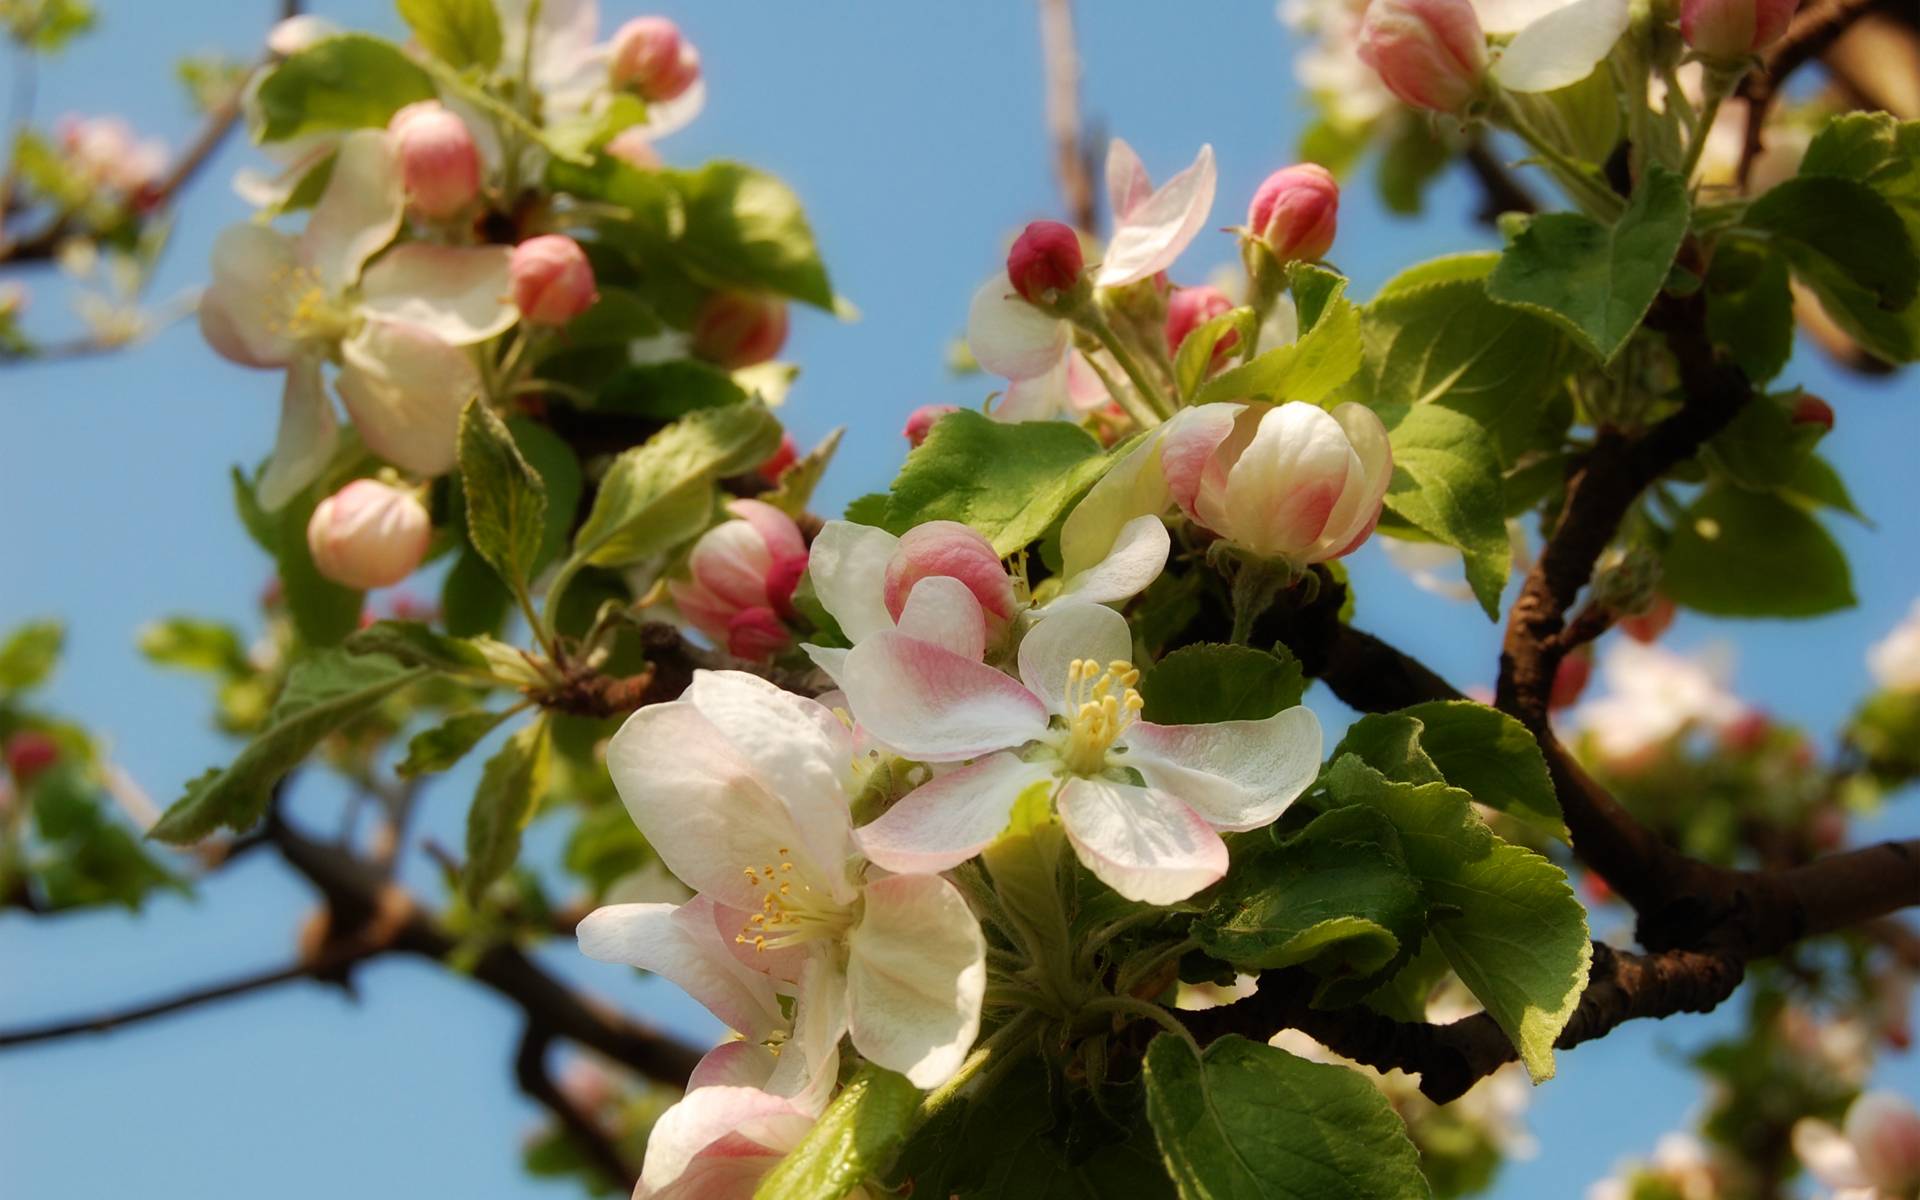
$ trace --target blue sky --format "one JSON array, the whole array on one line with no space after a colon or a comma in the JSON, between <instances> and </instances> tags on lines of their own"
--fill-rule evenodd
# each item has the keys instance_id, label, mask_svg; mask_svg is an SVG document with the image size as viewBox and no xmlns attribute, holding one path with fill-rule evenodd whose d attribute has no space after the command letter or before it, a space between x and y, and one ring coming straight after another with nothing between
<instances>
[{"instance_id":1,"label":"blue sky","mask_svg":"<svg viewBox=\"0 0 1920 1200\"><path fill-rule=\"evenodd\" d=\"M788 353L805 368L786 414L803 445L841 424L850 431L820 500L823 511L886 482L904 450L898 429L916 404L979 402L984 385L947 376L941 364L973 291L1021 223L1059 212L1043 130L1036 22L1031 3L925 5L843 0L832 4L666 5L702 50L712 99L701 121L661 145L674 164L736 156L784 175L807 202L836 284L864 313L853 325L799 312ZM0 1054L0 1154L11 1197L191 1197L387 1195L565 1196L569 1189L520 1176L519 1141L537 1113L511 1086L512 1013L503 1002L426 963L382 962L360 973L357 999L305 984L117 1034ZM105 734L119 759L162 800L234 749L211 730L199 683L150 669L133 649L136 629L153 616L183 611L250 624L266 567L232 517L226 466L259 458L271 441L278 381L217 360L186 325L120 357L0 373L0 628L45 613L69 620L71 649L50 701ZM1291 42L1264 2L1196 7L1110 1L1080 6L1088 115L1132 143L1160 178L1212 141L1222 169L1215 226L1233 223L1258 180L1288 160L1306 115L1290 79ZM1681 621L1674 642L1735 641L1741 689L1788 718L1830 733L1867 683L1861 656L1920 592L1920 513L1911 502L1911 449L1920 439L1911 387L1842 377L1808 353L1788 373L1835 403L1839 423L1827 444L1877 528L1837 527L1853 562L1860 608L1816 623ZM106 912L43 921L0 915L0 1026L111 1006L286 960L311 896L263 857L226 871L191 900L163 900L138 917ZM1600 1045L1563 1055L1560 1078L1536 1092L1533 1124L1547 1151L1506 1171L1497 1197L1569 1196L1682 1120L1698 1094L1675 1058L1727 1023L1722 1017L1627 1026ZM179 145L194 127L172 75L178 56L211 48L250 55L267 23L270 0L100 0L104 27L42 78L41 113L119 111ZM1360 625L1414 649L1461 687L1491 681L1498 631L1473 609L1418 594L1370 548L1355 559ZM1364 297L1402 266L1431 255L1488 244L1463 179L1434 189L1430 217L1414 223L1386 217L1363 179L1349 187L1334 257ZM213 234L246 213L224 182L250 155L236 143L201 178L161 274L159 296L197 284ZM545 952L556 970L693 1037L712 1034L714 1022L671 990L583 960L562 944ZM425 806L428 830L456 845L472 770L434 787ZM394 31L388 0L320 0L315 9L349 26ZM1205 233L1179 272L1190 283L1234 256L1229 235ZM321 829L336 817L338 797L306 788L295 813ZM1913 832L1916 819L1898 808L1859 833ZM1887 1079L1911 1096L1920 1073L1902 1061ZM647 9L604 0L610 24ZM52 284L35 287L43 310L62 303Z\"/></svg>"}]
</instances>

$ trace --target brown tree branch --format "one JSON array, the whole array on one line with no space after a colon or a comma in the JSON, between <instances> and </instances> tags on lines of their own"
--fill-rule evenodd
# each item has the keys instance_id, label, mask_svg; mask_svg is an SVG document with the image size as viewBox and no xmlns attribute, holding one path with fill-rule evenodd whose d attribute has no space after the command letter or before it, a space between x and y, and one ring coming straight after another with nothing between
<instances>
[{"instance_id":1,"label":"brown tree branch","mask_svg":"<svg viewBox=\"0 0 1920 1200\"><path fill-rule=\"evenodd\" d=\"M1484 137L1475 136L1467 145L1461 157L1482 191L1482 203L1476 214L1479 220L1491 226L1506 212L1535 213L1541 209L1538 200L1513 174L1494 152Z\"/></svg>"},{"instance_id":2,"label":"brown tree branch","mask_svg":"<svg viewBox=\"0 0 1920 1200\"><path fill-rule=\"evenodd\" d=\"M1736 178L1741 191L1746 191L1754 164L1764 148L1764 126L1776 99L1791 73L1826 50L1863 15L1883 5L1886 0L1828 0L1802 8L1795 16L1786 33L1769 51L1762 66L1743 77L1739 90L1748 100L1743 147Z\"/></svg>"},{"instance_id":3,"label":"brown tree branch","mask_svg":"<svg viewBox=\"0 0 1920 1200\"><path fill-rule=\"evenodd\" d=\"M522 1091L552 1113L580 1152L603 1174L622 1191L631 1191L637 1182L637 1173L627 1162L615 1141L593 1116L576 1105L556 1083L547 1069L546 1057L552 1042L552 1035L530 1024L522 1035L515 1055L515 1078Z\"/></svg>"},{"instance_id":4,"label":"brown tree branch","mask_svg":"<svg viewBox=\"0 0 1920 1200\"><path fill-rule=\"evenodd\" d=\"M1098 203L1094 180L1094 150L1083 135L1079 99L1080 66L1070 0L1039 0L1043 59L1045 71L1047 124L1053 147L1055 170L1070 222L1086 234L1097 229Z\"/></svg>"}]
</instances>

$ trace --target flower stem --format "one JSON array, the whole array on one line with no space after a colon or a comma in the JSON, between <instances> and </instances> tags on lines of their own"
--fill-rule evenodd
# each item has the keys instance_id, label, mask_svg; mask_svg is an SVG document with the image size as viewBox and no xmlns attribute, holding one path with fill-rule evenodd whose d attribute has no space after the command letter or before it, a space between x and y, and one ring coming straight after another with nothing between
<instances>
[{"instance_id":1,"label":"flower stem","mask_svg":"<svg viewBox=\"0 0 1920 1200\"><path fill-rule=\"evenodd\" d=\"M1143 429L1159 425L1171 412L1171 408L1157 386L1148 378L1138 362L1118 337L1104 317L1089 300L1073 316L1074 323L1093 335L1112 356L1132 384L1138 397L1130 397L1123 393L1115 397Z\"/></svg>"},{"instance_id":2,"label":"flower stem","mask_svg":"<svg viewBox=\"0 0 1920 1200\"><path fill-rule=\"evenodd\" d=\"M1710 69L1705 74L1703 101L1693 128L1687 152L1680 170L1683 180L1691 180L1705 151L1715 119L1722 104L1738 82L1739 74Z\"/></svg>"},{"instance_id":3,"label":"flower stem","mask_svg":"<svg viewBox=\"0 0 1920 1200\"><path fill-rule=\"evenodd\" d=\"M1126 996L1102 996L1088 1001L1080 1007L1081 1014L1117 1013L1153 1021L1185 1041L1198 1058L1203 1051L1192 1033L1175 1017L1160 1005Z\"/></svg>"},{"instance_id":4,"label":"flower stem","mask_svg":"<svg viewBox=\"0 0 1920 1200\"><path fill-rule=\"evenodd\" d=\"M1018 1061L1014 1051L1018 1044L1035 1030L1040 1020L1040 1016L1030 1010L1017 1015L978 1045L950 1079L929 1093L921 1103L918 1116L920 1124L931 1120L956 1099L969 1083L996 1059L1003 1061Z\"/></svg>"},{"instance_id":5,"label":"flower stem","mask_svg":"<svg viewBox=\"0 0 1920 1200\"><path fill-rule=\"evenodd\" d=\"M1509 126L1540 158L1563 188L1591 215L1606 221L1616 220L1624 208L1624 200L1600 179L1591 164L1580 162L1556 147L1535 129L1506 92L1496 91L1496 105Z\"/></svg>"}]
</instances>

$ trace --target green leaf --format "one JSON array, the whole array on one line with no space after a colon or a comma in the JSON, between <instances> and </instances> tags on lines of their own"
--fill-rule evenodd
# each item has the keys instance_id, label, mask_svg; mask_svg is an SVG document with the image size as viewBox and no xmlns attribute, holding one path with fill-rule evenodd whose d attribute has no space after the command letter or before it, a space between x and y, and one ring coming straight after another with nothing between
<instances>
[{"instance_id":1,"label":"green leaf","mask_svg":"<svg viewBox=\"0 0 1920 1200\"><path fill-rule=\"evenodd\" d=\"M458 714L436 726L416 734L409 742L406 756L396 768L397 774L404 778L447 770L468 753L493 730L514 713L511 709L498 712L478 711Z\"/></svg>"},{"instance_id":2,"label":"green leaf","mask_svg":"<svg viewBox=\"0 0 1920 1200\"><path fill-rule=\"evenodd\" d=\"M678 255L689 271L712 286L771 291L832 312L835 299L811 229L797 196L779 179L738 162L715 161L694 172L666 171L659 173L678 194L685 224L677 245Z\"/></svg>"},{"instance_id":3,"label":"green leaf","mask_svg":"<svg viewBox=\"0 0 1920 1200\"><path fill-rule=\"evenodd\" d=\"M1322 779L1334 803L1367 805L1385 814L1396 827L1409 870L1420 881L1433 914L1428 930L1455 971L1511 1039L1535 1082L1553 1075L1553 1044L1574 1010L1586 982L1591 950L1584 911L1560 869L1538 854L1497 838L1473 810L1471 794L1439 782L1412 784L1392 780L1351 754L1339 758Z\"/></svg>"},{"instance_id":4,"label":"green leaf","mask_svg":"<svg viewBox=\"0 0 1920 1200\"><path fill-rule=\"evenodd\" d=\"M1430 702L1401 709L1397 715L1420 723L1419 747L1451 786L1470 792L1477 802L1508 814L1566 842L1569 837L1546 762L1535 738L1516 719L1487 705L1463 700Z\"/></svg>"},{"instance_id":5,"label":"green leaf","mask_svg":"<svg viewBox=\"0 0 1920 1200\"><path fill-rule=\"evenodd\" d=\"M749 393L726 372L706 364L686 359L659 363L625 367L605 379L595 397L593 408L662 420L672 420L695 411L741 403L749 399Z\"/></svg>"},{"instance_id":6,"label":"green leaf","mask_svg":"<svg viewBox=\"0 0 1920 1200\"><path fill-rule=\"evenodd\" d=\"M525 417L515 416L505 423L524 460L540 477L547 499L542 538L528 575L535 576L564 549L576 518L584 485L583 473L573 449L548 427Z\"/></svg>"},{"instance_id":7,"label":"green leaf","mask_svg":"<svg viewBox=\"0 0 1920 1200\"><path fill-rule=\"evenodd\" d=\"M18 692L38 686L49 677L57 664L64 641L64 624L57 620L44 619L25 623L12 630L0 645L0 692Z\"/></svg>"},{"instance_id":8,"label":"green leaf","mask_svg":"<svg viewBox=\"0 0 1920 1200\"><path fill-rule=\"evenodd\" d=\"M524 687L540 684L543 680L520 649L486 635L459 637L438 633L422 623L382 619L351 635L343 645L352 654L384 654L409 666L424 667L442 674L478 678L479 682Z\"/></svg>"},{"instance_id":9,"label":"green leaf","mask_svg":"<svg viewBox=\"0 0 1920 1200\"><path fill-rule=\"evenodd\" d=\"M1898 212L1868 184L1838 177L1801 175L1776 186L1749 205L1743 224L1768 233L1797 269L1812 268L1810 282L1832 271L1871 293L1876 307L1890 313L1906 309L1920 292L1920 259Z\"/></svg>"},{"instance_id":10,"label":"green leaf","mask_svg":"<svg viewBox=\"0 0 1920 1200\"><path fill-rule=\"evenodd\" d=\"M897 534L928 521L945 519L967 524L986 536L1000 555L1010 554L1040 537L1110 463L1096 439L1078 427L1058 420L1005 424L968 409L943 416L920 446L913 450L890 488L883 527Z\"/></svg>"},{"instance_id":11,"label":"green leaf","mask_svg":"<svg viewBox=\"0 0 1920 1200\"><path fill-rule=\"evenodd\" d=\"M1139 686L1145 705L1143 719L1163 724L1203 724L1234 720L1261 720L1300 703L1306 684L1301 665L1283 645L1266 652L1247 646L1220 644L1196 644L1170 652L1145 672Z\"/></svg>"},{"instance_id":12,"label":"green leaf","mask_svg":"<svg viewBox=\"0 0 1920 1200\"><path fill-rule=\"evenodd\" d=\"M325 737L371 711L391 694L433 673L381 655L358 656L337 648L314 652L296 662L262 730L227 769L211 771L190 782L187 793L164 813L149 835L167 843L184 844L199 840L221 826L244 832L264 815L274 785L313 751Z\"/></svg>"},{"instance_id":13,"label":"green leaf","mask_svg":"<svg viewBox=\"0 0 1920 1200\"><path fill-rule=\"evenodd\" d=\"M1293 343L1262 352L1248 362L1220 373L1202 385L1192 402L1198 404L1265 396L1276 401L1300 401L1321 405L1352 377L1359 364L1362 346L1360 315L1352 303L1336 293L1323 302L1317 321Z\"/></svg>"},{"instance_id":14,"label":"green leaf","mask_svg":"<svg viewBox=\"0 0 1920 1200\"><path fill-rule=\"evenodd\" d=\"M777 449L781 428L764 406L754 401L694 412L652 436L645 444L621 453L602 479L590 513L576 534L570 564L622 567L665 551L700 534L712 516L714 479L758 466Z\"/></svg>"},{"instance_id":15,"label":"green leaf","mask_svg":"<svg viewBox=\"0 0 1920 1200\"><path fill-rule=\"evenodd\" d=\"M466 862L461 886L469 900L477 902L487 888L513 866L518 857L523 832L545 793L551 759L548 723L544 716L514 734L486 764L469 812L466 836Z\"/></svg>"},{"instance_id":16,"label":"green leaf","mask_svg":"<svg viewBox=\"0 0 1920 1200\"><path fill-rule=\"evenodd\" d=\"M1857 506L1843 480L1833 466L1816 454L1810 454L1800 464L1794 476L1782 489L1782 494L1804 504L1834 509L1852 517L1869 526L1873 524Z\"/></svg>"},{"instance_id":17,"label":"green leaf","mask_svg":"<svg viewBox=\"0 0 1920 1200\"><path fill-rule=\"evenodd\" d=\"M501 25L492 0L397 0L398 11L422 46L451 66L462 69L472 66L491 69L500 61L503 39Z\"/></svg>"},{"instance_id":18,"label":"green leaf","mask_svg":"<svg viewBox=\"0 0 1920 1200\"><path fill-rule=\"evenodd\" d=\"M524 592L533 573L546 533L548 503L544 481L521 453L510 430L480 397L468 401L459 426L458 455L470 543L512 589Z\"/></svg>"},{"instance_id":19,"label":"green leaf","mask_svg":"<svg viewBox=\"0 0 1920 1200\"><path fill-rule=\"evenodd\" d=\"M1764 382L1784 369L1792 351L1795 324L1789 274L1785 260L1749 243L1727 238L1717 249L1706 282L1707 330L1711 340L1728 348L1737 363L1753 381Z\"/></svg>"},{"instance_id":20,"label":"green leaf","mask_svg":"<svg viewBox=\"0 0 1920 1200\"><path fill-rule=\"evenodd\" d=\"M392 43L364 34L345 34L327 38L285 59L266 73L257 91L261 141L282 141L311 133L383 126L404 105L435 98L436 90L429 74Z\"/></svg>"},{"instance_id":21,"label":"green leaf","mask_svg":"<svg viewBox=\"0 0 1920 1200\"><path fill-rule=\"evenodd\" d=\"M1855 602L1846 556L1818 520L1794 503L1774 495L1721 485L1708 487L1690 506L1679 521L1662 559L1662 590L1682 606L1713 615L1752 617L1808 617L1851 607Z\"/></svg>"},{"instance_id":22,"label":"green leaf","mask_svg":"<svg viewBox=\"0 0 1920 1200\"><path fill-rule=\"evenodd\" d=\"M1260 850L1237 862L1212 907L1192 924L1192 932L1207 953L1248 972L1304 964L1331 982L1371 978L1419 943L1425 932L1426 907L1420 885L1409 875L1391 822L1378 812L1357 806L1327 811L1286 843Z\"/></svg>"},{"instance_id":23,"label":"green leaf","mask_svg":"<svg viewBox=\"0 0 1920 1200\"><path fill-rule=\"evenodd\" d=\"M781 473L776 487L759 498L765 502L796 518L806 511L815 490L829 466L845 432L845 427L838 427L806 454L795 461Z\"/></svg>"},{"instance_id":24,"label":"green leaf","mask_svg":"<svg viewBox=\"0 0 1920 1200\"><path fill-rule=\"evenodd\" d=\"M1785 487L1797 476L1821 435L1820 429L1794 423L1789 397L1760 396L1743 406L1731 422L1707 444L1712 461L1735 482L1752 490L1771 491Z\"/></svg>"},{"instance_id":25,"label":"green leaf","mask_svg":"<svg viewBox=\"0 0 1920 1200\"><path fill-rule=\"evenodd\" d=\"M919 1108L922 1093L903 1076L868 1064L840 1092L802 1142L762 1181L754 1193L755 1200L838 1200L867 1178L881 1173L911 1129Z\"/></svg>"},{"instance_id":26,"label":"green leaf","mask_svg":"<svg viewBox=\"0 0 1920 1200\"><path fill-rule=\"evenodd\" d=\"M1436 404L1423 404L1407 409L1380 413L1389 428L1395 474L1386 497L1386 508L1431 537L1462 551L1468 581L1490 619L1497 619L1512 552L1506 530L1501 464L1483 426L1468 416Z\"/></svg>"},{"instance_id":27,"label":"green leaf","mask_svg":"<svg viewBox=\"0 0 1920 1200\"><path fill-rule=\"evenodd\" d=\"M1546 315L1559 322L1602 361L1610 361L1639 325L1663 285L1688 225L1690 209L1685 181L1678 174L1652 166L1618 221L1611 228L1579 213L1549 213L1535 217L1507 249L1487 282L1488 292L1496 300Z\"/></svg>"},{"instance_id":28,"label":"green leaf","mask_svg":"<svg viewBox=\"0 0 1920 1200\"><path fill-rule=\"evenodd\" d=\"M1191 331L1178 347L1174 360L1174 377L1177 393L1184 403L1191 403L1194 395L1213 368L1215 346L1230 336L1237 336L1236 347L1243 346L1255 327L1253 309L1239 306L1215 317Z\"/></svg>"},{"instance_id":29,"label":"green leaf","mask_svg":"<svg viewBox=\"0 0 1920 1200\"><path fill-rule=\"evenodd\" d=\"M148 624L139 633L138 646L142 654L155 664L215 675L238 676L250 673L252 668L239 635L229 626L216 622L188 617L171 617Z\"/></svg>"},{"instance_id":30,"label":"green leaf","mask_svg":"<svg viewBox=\"0 0 1920 1200\"><path fill-rule=\"evenodd\" d=\"M1219 1038L1197 1059L1188 1043L1173 1035L1161 1034L1148 1046L1143 1076L1147 1110L1162 1157L1183 1200L1412 1200L1430 1195L1414 1146L1386 1098L1365 1076L1342 1066L1314 1063L1236 1035Z\"/></svg>"}]
</instances>

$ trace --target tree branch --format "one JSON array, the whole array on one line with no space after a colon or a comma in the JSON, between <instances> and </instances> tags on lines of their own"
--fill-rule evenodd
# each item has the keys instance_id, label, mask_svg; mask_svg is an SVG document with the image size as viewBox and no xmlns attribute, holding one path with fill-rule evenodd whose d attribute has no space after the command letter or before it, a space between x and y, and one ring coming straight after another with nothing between
<instances>
[{"instance_id":1,"label":"tree branch","mask_svg":"<svg viewBox=\"0 0 1920 1200\"><path fill-rule=\"evenodd\" d=\"M302 961L281 968L242 976L220 983L195 988L164 999L122 1009L106 1011L87 1017L75 1018L0 1032L0 1049L60 1039L74 1035L106 1033L120 1028L296 981L315 978L316 964ZM373 949L353 960L360 961L381 951ZM335 970L350 964L341 962L331 965Z\"/></svg>"},{"instance_id":2,"label":"tree branch","mask_svg":"<svg viewBox=\"0 0 1920 1200\"><path fill-rule=\"evenodd\" d=\"M1825 3L1810 6L1797 13L1783 38L1769 51L1762 66L1743 77L1739 90L1748 100L1743 146L1736 179L1742 192L1746 191L1753 166L1764 148L1764 125L1787 78L1798 68L1825 51L1863 15L1881 6L1884 0L1829 0Z\"/></svg>"},{"instance_id":3,"label":"tree branch","mask_svg":"<svg viewBox=\"0 0 1920 1200\"><path fill-rule=\"evenodd\" d=\"M1483 223L1493 225L1506 212L1534 213L1539 211L1539 202L1496 155L1484 137L1475 136L1467 145L1461 158L1481 188L1483 201L1475 216Z\"/></svg>"},{"instance_id":4,"label":"tree branch","mask_svg":"<svg viewBox=\"0 0 1920 1200\"><path fill-rule=\"evenodd\" d=\"M1083 135L1079 104L1080 63L1077 49L1070 0L1039 0L1043 58L1045 71L1047 127L1052 140L1056 174L1071 223L1084 232L1093 233L1097 226L1097 195L1094 185L1094 151Z\"/></svg>"},{"instance_id":5,"label":"tree branch","mask_svg":"<svg viewBox=\"0 0 1920 1200\"><path fill-rule=\"evenodd\" d=\"M551 1044L551 1035L530 1024L522 1034L515 1057L515 1078L522 1091L553 1113L581 1153L623 1192L631 1191L637 1183L637 1173L626 1161L618 1146L592 1115L579 1108L557 1085L547 1070L546 1056Z\"/></svg>"}]
</instances>

